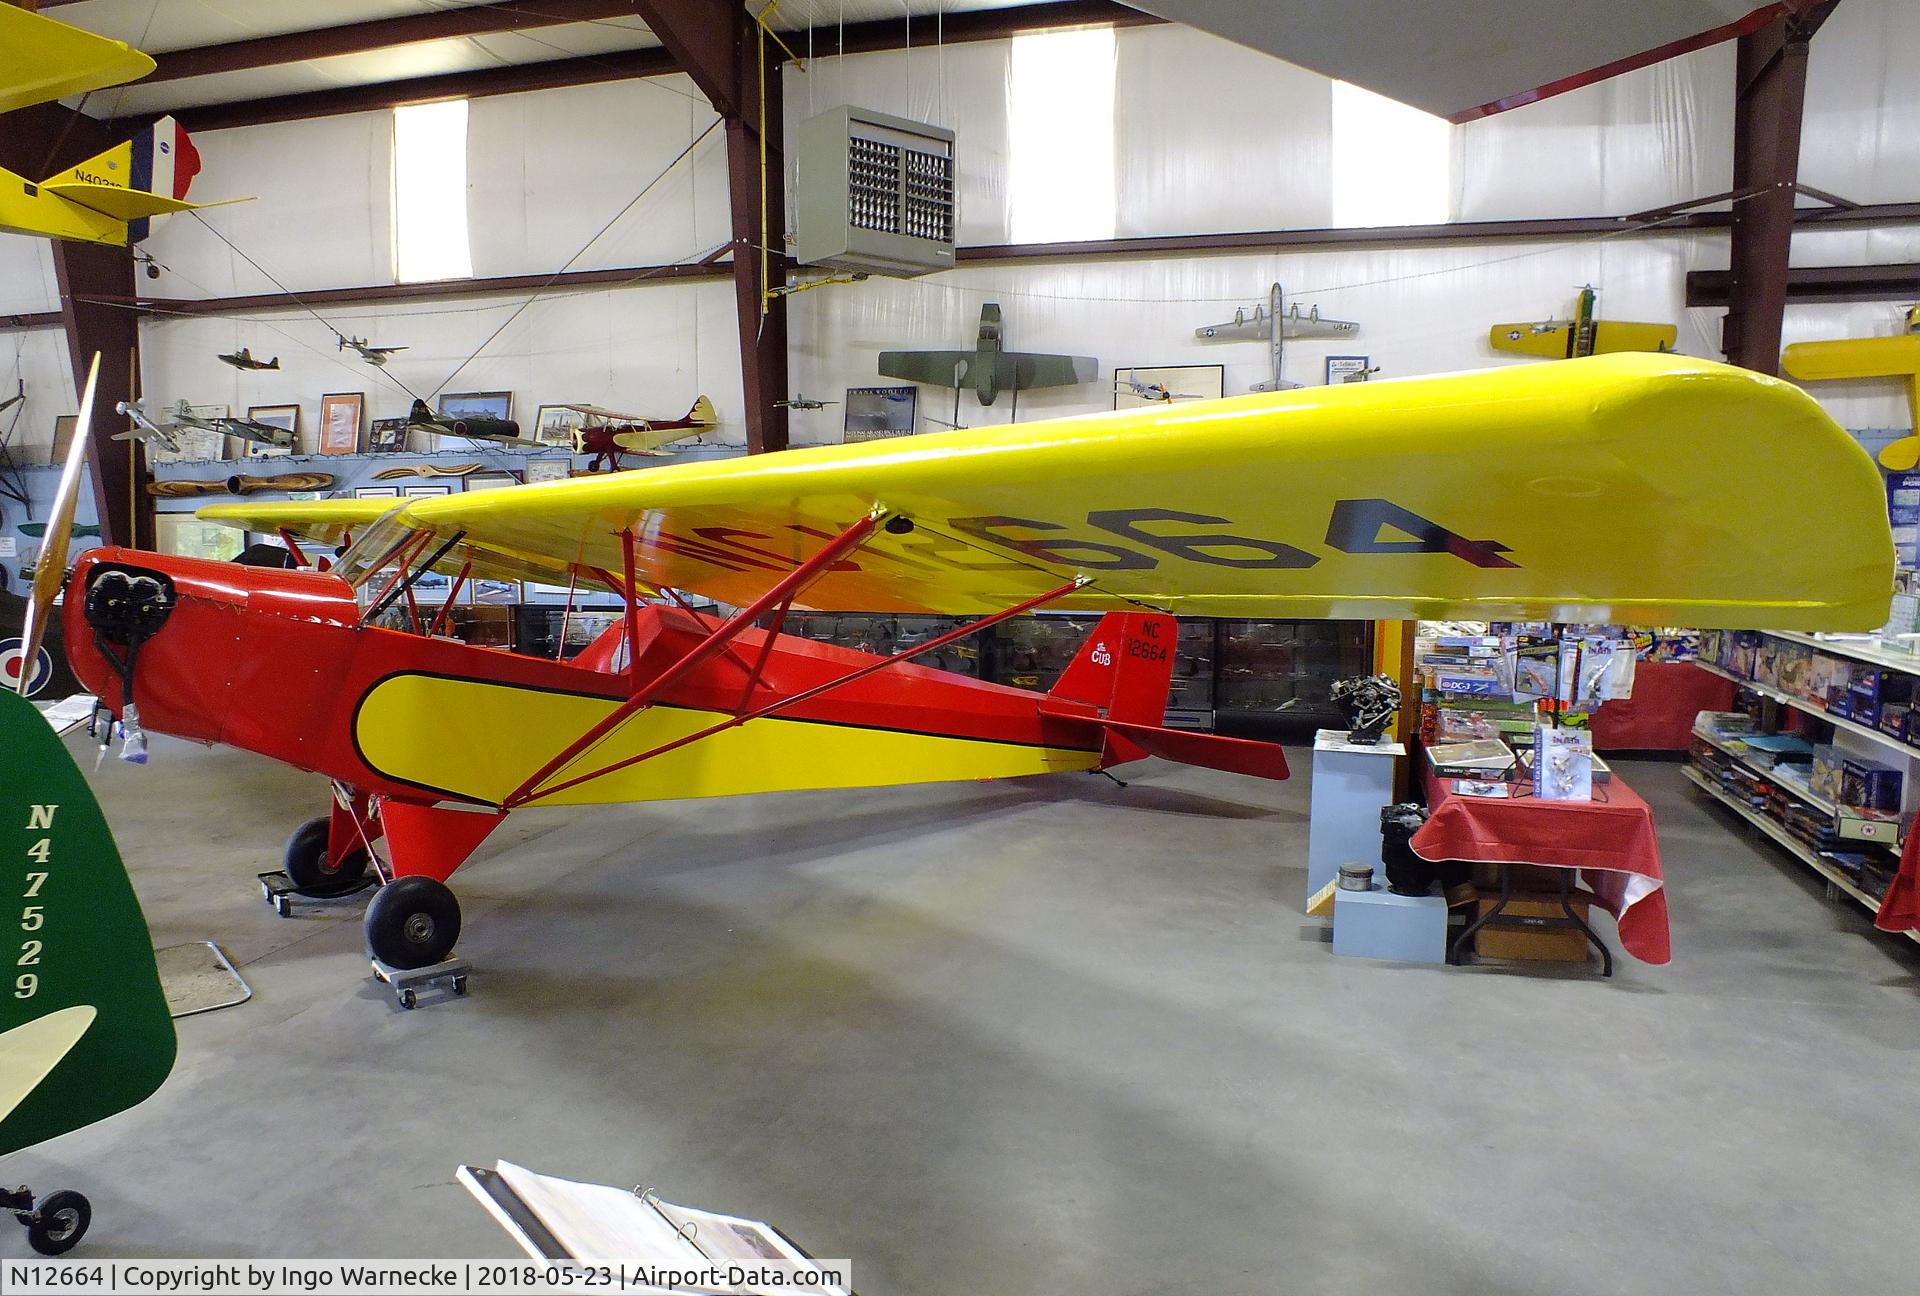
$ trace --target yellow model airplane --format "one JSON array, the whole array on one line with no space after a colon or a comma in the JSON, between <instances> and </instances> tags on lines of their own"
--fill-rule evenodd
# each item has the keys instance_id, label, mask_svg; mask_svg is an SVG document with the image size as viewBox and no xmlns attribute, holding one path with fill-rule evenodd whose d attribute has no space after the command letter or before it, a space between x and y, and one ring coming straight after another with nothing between
<instances>
[{"instance_id":1,"label":"yellow model airplane","mask_svg":"<svg viewBox=\"0 0 1920 1296\"><path fill-rule=\"evenodd\" d=\"M1786 347L1782 358L1783 368L1793 378L1809 381L1869 378L1901 378L1906 384L1913 432L1880 450L1879 462L1891 471L1909 471L1920 465L1920 305L1906 311L1906 332L1896 336L1793 343Z\"/></svg>"},{"instance_id":2,"label":"yellow model airplane","mask_svg":"<svg viewBox=\"0 0 1920 1296\"><path fill-rule=\"evenodd\" d=\"M186 132L170 117L162 118L130 140L38 183L0 168L0 230L123 247L145 237L149 217L196 208L183 199L200 163ZM0 2L0 113L137 79L156 67L150 56L117 42Z\"/></svg>"},{"instance_id":3,"label":"yellow model airplane","mask_svg":"<svg viewBox=\"0 0 1920 1296\"><path fill-rule=\"evenodd\" d=\"M1598 292L1589 284L1580 290L1574 319L1519 323L1495 324L1489 331L1489 343L1497 351L1549 359L1563 359L1624 352L1673 352L1677 339L1677 325L1597 320L1594 316Z\"/></svg>"}]
</instances>

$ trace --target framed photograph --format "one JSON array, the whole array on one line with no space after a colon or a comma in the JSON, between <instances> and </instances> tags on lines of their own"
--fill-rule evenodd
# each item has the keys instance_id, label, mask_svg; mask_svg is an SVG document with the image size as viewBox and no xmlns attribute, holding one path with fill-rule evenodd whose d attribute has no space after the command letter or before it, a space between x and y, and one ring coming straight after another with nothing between
<instances>
[{"instance_id":1,"label":"framed photograph","mask_svg":"<svg viewBox=\"0 0 1920 1296\"><path fill-rule=\"evenodd\" d=\"M507 471L492 471L469 474L465 479L465 489L469 492L504 488L520 484L520 479L514 473Z\"/></svg>"},{"instance_id":2,"label":"framed photograph","mask_svg":"<svg viewBox=\"0 0 1920 1296\"><path fill-rule=\"evenodd\" d=\"M910 435L915 428L917 387L907 386L847 388L845 397L844 440L850 442Z\"/></svg>"},{"instance_id":3,"label":"framed photograph","mask_svg":"<svg viewBox=\"0 0 1920 1296\"><path fill-rule=\"evenodd\" d=\"M408 419L404 417L374 419L369 426L367 441L367 451L374 454L406 451L408 436Z\"/></svg>"},{"instance_id":4,"label":"framed photograph","mask_svg":"<svg viewBox=\"0 0 1920 1296\"><path fill-rule=\"evenodd\" d=\"M437 484L433 485L412 485L403 488L403 495L409 498L416 498L446 496L452 493L453 487L449 484Z\"/></svg>"},{"instance_id":5,"label":"framed photograph","mask_svg":"<svg viewBox=\"0 0 1920 1296\"><path fill-rule=\"evenodd\" d=\"M439 398L437 412L442 417L462 419L477 416L506 420L511 418L512 396L511 392L471 392L467 393L444 393Z\"/></svg>"},{"instance_id":6,"label":"framed photograph","mask_svg":"<svg viewBox=\"0 0 1920 1296\"><path fill-rule=\"evenodd\" d=\"M565 480L571 476L572 464L571 459L549 458L528 460L524 467L525 481L531 483L544 481Z\"/></svg>"},{"instance_id":7,"label":"framed photograph","mask_svg":"<svg viewBox=\"0 0 1920 1296\"><path fill-rule=\"evenodd\" d=\"M1369 356L1331 355L1325 359L1325 384L1330 385L1367 381L1373 371Z\"/></svg>"},{"instance_id":8,"label":"framed photograph","mask_svg":"<svg viewBox=\"0 0 1920 1296\"><path fill-rule=\"evenodd\" d=\"M358 453L365 398L365 393L336 393L323 396L320 409L320 426L317 449L324 456Z\"/></svg>"},{"instance_id":9,"label":"framed photograph","mask_svg":"<svg viewBox=\"0 0 1920 1296\"><path fill-rule=\"evenodd\" d=\"M249 440L245 441L244 455L249 458L290 456L298 446L300 408L297 404L249 407L246 416L249 421L280 429L289 433L294 439L291 447L272 446Z\"/></svg>"},{"instance_id":10,"label":"framed photograph","mask_svg":"<svg viewBox=\"0 0 1920 1296\"><path fill-rule=\"evenodd\" d=\"M159 553L227 561L237 557L245 545L246 535L242 531L221 524L202 521L189 512L159 512L154 517L156 546Z\"/></svg>"},{"instance_id":11,"label":"framed photograph","mask_svg":"<svg viewBox=\"0 0 1920 1296\"><path fill-rule=\"evenodd\" d=\"M573 447L575 433L586 426L587 419L585 415L564 405L541 405L538 409L536 424L536 440L549 444Z\"/></svg>"},{"instance_id":12,"label":"framed photograph","mask_svg":"<svg viewBox=\"0 0 1920 1296\"><path fill-rule=\"evenodd\" d=\"M1158 404L1220 399L1224 393L1224 365L1183 365L1118 367L1114 371L1114 408L1118 410Z\"/></svg>"},{"instance_id":13,"label":"framed photograph","mask_svg":"<svg viewBox=\"0 0 1920 1296\"><path fill-rule=\"evenodd\" d=\"M49 462L56 465L64 464L77 427L77 415L62 415L55 418L53 439Z\"/></svg>"},{"instance_id":14,"label":"framed photograph","mask_svg":"<svg viewBox=\"0 0 1920 1296\"><path fill-rule=\"evenodd\" d=\"M354 489L354 498L369 498L398 499L400 495L400 488L396 486L362 486Z\"/></svg>"}]
</instances>

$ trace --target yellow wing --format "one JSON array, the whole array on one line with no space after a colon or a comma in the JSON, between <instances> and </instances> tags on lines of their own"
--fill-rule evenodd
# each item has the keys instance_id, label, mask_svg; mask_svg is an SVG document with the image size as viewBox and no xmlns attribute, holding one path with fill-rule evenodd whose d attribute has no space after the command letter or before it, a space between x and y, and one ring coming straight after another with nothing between
<instances>
[{"instance_id":1,"label":"yellow wing","mask_svg":"<svg viewBox=\"0 0 1920 1296\"><path fill-rule=\"evenodd\" d=\"M1576 324L1566 321L1549 321L1536 324L1503 324L1493 326L1489 332L1489 343L1495 350L1552 359L1567 358L1572 351ZM1676 325L1602 320L1594 323L1593 355L1629 352L1671 352L1676 345L1678 330Z\"/></svg>"},{"instance_id":2,"label":"yellow wing","mask_svg":"<svg viewBox=\"0 0 1920 1296\"><path fill-rule=\"evenodd\" d=\"M297 537L338 546L350 536L360 534L401 503L391 498L347 498L310 501L271 501L210 504L197 510L196 516L247 530L274 533L283 529Z\"/></svg>"},{"instance_id":3,"label":"yellow wing","mask_svg":"<svg viewBox=\"0 0 1920 1296\"><path fill-rule=\"evenodd\" d=\"M135 80L151 73L156 65L151 57L124 44L29 12L9 4L0 4L0 113Z\"/></svg>"},{"instance_id":4,"label":"yellow wing","mask_svg":"<svg viewBox=\"0 0 1920 1296\"><path fill-rule=\"evenodd\" d=\"M1810 381L1835 379L1900 378L1906 382L1912 433L1883 448L1878 457L1882 465L1893 471L1908 471L1920 464L1920 336L1912 333L1894 336L1794 343L1785 348L1782 358L1783 369L1794 378Z\"/></svg>"},{"instance_id":5,"label":"yellow wing","mask_svg":"<svg viewBox=\"0 0 1920 1296\"><path fill-rule=\"evenodd\" d=\"M76 181L48 182L41 186L42 190L120 222L196 209L204 205L165 197L141 190L112 185L94 184Z\"/></svg>"},{"instance_id":6,"label":"yellow wing","mask_svg":"<svg viewBox=\"0 0 1920 1296\"><path fill-rule=\"evenodd\" d=\"M1634 354L1496 371L1319 388L703 463L414 501L398 517L474 551L621 572L620 532L632 529L641 578L744 606L839 531L877 507L897 520L798 596L798 605L821 609L969 614L998 610L1084 574L1093 583L1058 605L1088 608L1149 606L1205 616L1544 619L1729 627L1865 629L1885 622L1895 556L1879 476L1865 452L1801 390L1775 379L1688 357Z\"/></svg>"}]
</instances>

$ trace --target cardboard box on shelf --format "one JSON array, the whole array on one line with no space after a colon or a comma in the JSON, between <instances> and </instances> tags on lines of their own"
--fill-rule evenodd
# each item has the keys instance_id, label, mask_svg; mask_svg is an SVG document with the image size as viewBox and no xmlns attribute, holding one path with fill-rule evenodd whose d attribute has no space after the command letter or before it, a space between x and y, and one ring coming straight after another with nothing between
<instances>
[{"instance_id":1,"label":"cardboard box on shelf","mask_svg":"<svg viewBox=\"0 0 1920 1296\"><path fill-rule=\"evenodd\" d=\"M1891 765L1858 757L1848 757L1842 760L1838 803L1847 807L1896 814L1900 808L1904 770Z\"/></svg>"},{"instance_id":2,"label":"cardboard box on shelf","mask_svg":"<svg viewBox=\"0 0 1920 1296\"><path fill-rule=\"evenodd\" d=\"M1812 673L1814 650L1807 645L1778 640L1779 645L1776 657L1776 687L1788 695L1805 699L1809 697L1813 686Z\"/></svg>"},{"instance_id":3,"label":"cardboard box on shelf","mask_svg":"<svg viewBox=\"0 0 1920 1296\"><path fill-rule=\"evenodd\" d=\"M1511 959L1582 962L1588 958L1592 948L1578 929L1527 925L1566 918L1556 891L1516 893L1493 923L1475 934L1475 953L1481 957ZM1591 895L1576 890L1568 901L1583 922L1589 917ZM1476 916L1487 914L1498 901L1483 896L1477 907Z\"/></svg>"}]
</instances>

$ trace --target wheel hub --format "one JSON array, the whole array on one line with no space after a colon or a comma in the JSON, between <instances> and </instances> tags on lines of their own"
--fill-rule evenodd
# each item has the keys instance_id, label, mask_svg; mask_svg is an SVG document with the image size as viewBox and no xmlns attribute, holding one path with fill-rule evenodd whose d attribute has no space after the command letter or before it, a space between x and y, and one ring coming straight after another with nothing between
<instances>
[{"instance_id":1,"label":"wheel hub","mask_svg":"<svg viewBox=\"0 0 1920 1296\"><path fill-rule=\"evenodd\" d=\"M49 1239L56 1242L63 1241L72 1235L79 1225L79 1212L69 1206L55 1212L45 1222L46 1226L45 1230Z\"/></svg>"},{"instance_id":2,"label":"wheel hub","mask_svg":"<svg viewBox=\"0 0 1920 1296\"><path fill-rule=\"evenodd\" d=\"M423 913L416 913L408 917L403 929L408 940L413 943L423 945L431 941L435 932L435 922L431 916Z\"/></svg>"}]
</instances>

